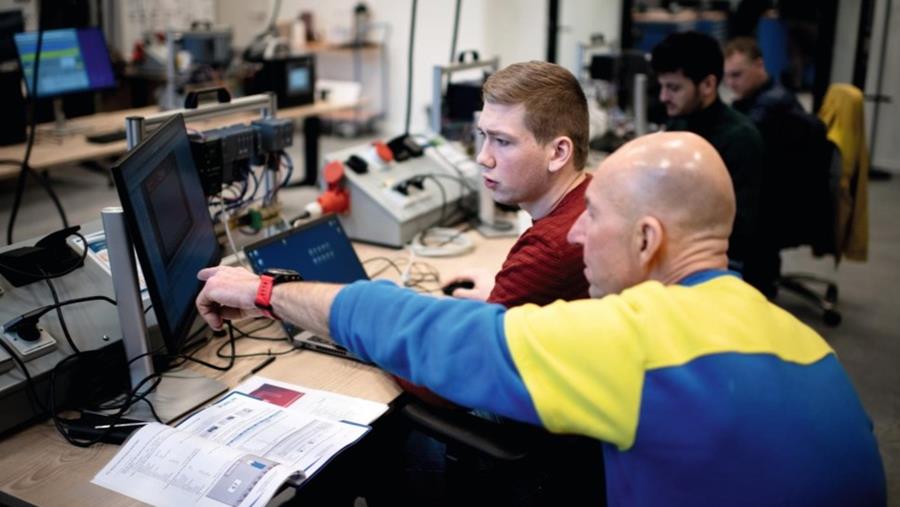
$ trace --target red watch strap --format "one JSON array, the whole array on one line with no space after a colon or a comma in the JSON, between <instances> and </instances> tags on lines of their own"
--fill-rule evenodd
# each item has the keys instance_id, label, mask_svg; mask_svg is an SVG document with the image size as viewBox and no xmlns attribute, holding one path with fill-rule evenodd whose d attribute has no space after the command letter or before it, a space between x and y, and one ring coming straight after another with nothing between
<instances>
[{"instance_id":1,"label":"red watch strap","mask_svg":"<svg viewBox=\"0 0 900 507\"><path fill-rule=\"evenodd\" d=\"M276 318L272 311L271 300L274 284L274 277L266 275L261 275L260 280L255 299L255 305L269 318L276 319Z\"/></svg>"}]
</instances>

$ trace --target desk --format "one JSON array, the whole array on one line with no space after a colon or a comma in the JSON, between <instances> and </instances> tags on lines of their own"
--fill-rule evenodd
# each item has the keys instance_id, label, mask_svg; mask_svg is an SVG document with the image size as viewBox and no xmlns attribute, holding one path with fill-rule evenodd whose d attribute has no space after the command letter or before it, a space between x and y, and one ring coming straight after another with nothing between
<instances>
[{"instance_id":1,"label":"desk","mask_svg":"<svg viewBox=\"0 0 900 507\"><path fill-rule=\"evenodd\" d=\"M125 140L108 143L89 143L84 134L88 132L101 132L125 128L125 118L129 116L147 116L160 112L156 106L98 114L66 121L68 126L82 133L57 138L39 132L30 157L29 166L36 171L44 171L62 165L123 155L127 150ZM322 114L354 108L360 104L356 101L342 102L317 101L313 104L280 109L276 113L279 118L304 119L308 128L304 130L307 174L318 169L318 138L317 117ZM0 147L0 159L22 160L25 152L25 143L15 145ZM212 121L191 123L194 128L212 128L232 123L238 118L250 115L233 115ZM19 173L20 165L0 165L0 179L12 177Z\"/></svg>"},{"instance_id":2,"label":"desk","mask_svg":"<svg viewBox=\"0 0 900 507\"><path fill-rule=\"evenodd\" d=\"M85 450L67 444L48 420L0 440L0 491L37 505L83 506L133 506L141 503L90 483L91 479L114 455L120 447L101 443ZM400 392L396 385L387 375L376 368L308 351L299 351L279 358L261 373L267 377L385 403L392 401ZM495 270L499 268L513 240L509 238L486 239L471 231L467 233L476 244L475 253L463 257L434 259L417 258L440 269L445 279L450 271L472 265ZM235 366L230 372L217 372L194 365L189 366L232 387L261 359L257 357L236 360ZM377 256L398 257L405 252L367 245L356 245L361 260ZM243 340L239 344L238 353L267 350L273 343ZM222 360L215 358L215 350L224 338L218 338L196 356L219 364ZM281 331L274 326L266 331Z\"/></svg>"}]
</instances>

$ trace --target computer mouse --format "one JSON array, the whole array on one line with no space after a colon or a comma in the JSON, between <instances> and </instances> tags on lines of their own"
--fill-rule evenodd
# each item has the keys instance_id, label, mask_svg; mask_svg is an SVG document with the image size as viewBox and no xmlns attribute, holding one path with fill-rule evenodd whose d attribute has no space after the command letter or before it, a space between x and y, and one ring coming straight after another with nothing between
<instances>
[{"instance_id":1,"label":"computer mouse","mask_svg":"<svg viewBox=\"0 0 900 507\"><path fill-rule=\"evenodd\" d=\"M457 280L444 285L441 290L444 294L448 296L452 296L453 292L458 288L473 289L475 285L473 281L469 280Z\"/></svg>"}]
</instances>

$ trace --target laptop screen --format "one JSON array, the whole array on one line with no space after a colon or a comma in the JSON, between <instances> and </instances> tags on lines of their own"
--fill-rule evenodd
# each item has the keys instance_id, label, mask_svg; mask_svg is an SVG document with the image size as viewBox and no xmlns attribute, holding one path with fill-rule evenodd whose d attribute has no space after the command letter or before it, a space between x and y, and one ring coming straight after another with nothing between
<instances>
[{"instance_id":1,"label":"laptop screen","mask_svg":"<svg viewBox=\"0 0 900 507\"><path fill-rule=\"evenodd\" d=\"M259 274L270 268L292 269L300 273L304 280L334 283L348 283L369 278L342 227L338 218L334 215L327 215L316 220L256 243L245 248L245 254L254 271Z\"/></svg>"},{"instance_id":2,"label":"laptop screen","mask_svg":"<svg viewBox=\"0 0 900 507\"><path fill-rule=\"evenodd\" d=\"M291 269L300 273L304 280L331 283L351 283L355 281L369 279L363 267L338 219L335 215L327 215L318 219L245 247L244 252L254 271L259 275L269 268ZM347 350L328 339L312 335L307 331L302 331L283 321L283 326L287 334L300 346L318 351L360 361Z\"/></svg>"}]
</instances>

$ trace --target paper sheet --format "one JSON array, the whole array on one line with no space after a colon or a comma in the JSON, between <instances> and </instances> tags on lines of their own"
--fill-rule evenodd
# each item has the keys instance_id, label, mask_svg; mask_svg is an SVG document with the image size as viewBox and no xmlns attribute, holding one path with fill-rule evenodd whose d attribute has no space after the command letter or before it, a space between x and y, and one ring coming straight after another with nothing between
<instances>
[{"instance_id":1,"label":"paper sheet","mask_svg":"<svg viewBox=\"0 0 900 507\"><path fill-rule=\"evenodd\" d=\"M302 386L279 381L259 376L254 376L237 386L234 390L285 408L291 411L295 411L315 417L337 421L346 421L367 426L388 410L386 404L309 388Z\"/></svg>"}]
</instances>

